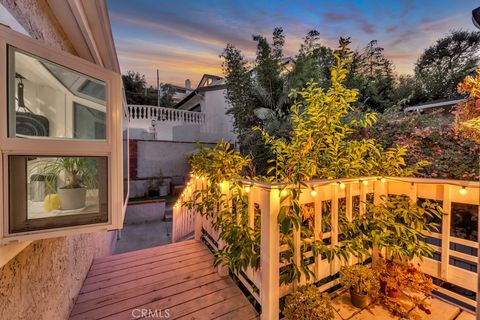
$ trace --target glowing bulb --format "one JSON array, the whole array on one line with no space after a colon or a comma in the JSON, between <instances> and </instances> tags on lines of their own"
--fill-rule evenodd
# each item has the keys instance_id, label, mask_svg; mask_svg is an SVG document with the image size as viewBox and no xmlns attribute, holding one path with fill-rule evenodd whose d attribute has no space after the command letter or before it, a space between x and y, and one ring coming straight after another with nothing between
<instances>
[{"instance_id":1,"label":"glowing bulb","mask_svg":"<svg viewBox=\"0 0 480 320\"><path fill-rule=\"evenodd\" d=\"M194 176L193 172L192 174L191 172L190 177L193 178Z\"/></svg>"},{"instance_id":2,"label":"glowing bulb","mask_svg":"<svg viewBox=\"0 0 480 320\"><path fill-rule=\"evenodd\" d=\"M341 182L339 184L341 190L342 188L342 190L346 188L346 187L345 183Z\"/></svg>"},{"instance_id":3,"label":"glowing bulb","mask_svg":"<svg viewBox=\"0 0 480 320\"><path fill-rule=\"evenodd\" d=\"M202 176L201 179L203 182L205 179L205 177Z\"/></svg>"},{"instance_id":4,"label":"glowing bulb","mask_svg":"<svg viewBox=\"0 0 480 320\"><path fill-rule=\"evenodd\" d=\"M280 194L282 194L280 195L284 197L288 195L288 191L285 189L283 189Z\"/></svg>"},{"instance_id":5,"label":"glowing bulb","mask_svg":"<svg viewBox=\"0 0 480 320\"><path fill-rule=\"evenodd\" d=\"M245 188L245 192L248 193L252 190L251 189L250 186L246 186Z\"/></svg>"},{"instance_id":6,"label":"glowing bulb","mask_svg":"<svg viewBox=\"0 0 480 320\"><path fill-rule=\"evenodd\" d=\"M383 183L387 182L386 181L386 178L382 178L379 180Z\"/></svg>"},{"instance_id":7,"label":"glowing bulb","mask_svg":"<svg viewBox=\"0 0 480 320\"><path fill-rule=\"evenodd\" d=\"M368 180L364 180L361 182L365 185L368 185L369 181L368 183Z\"/></svg>"},{"instance_id":8,"label":"glowing bulb","mask_svg":"<svg viewBox=\"0 0 480 320\"><path fill-rule=\"evenodd\" d=\"M465 195L467 194L467 190L466 187L462 187L459 191L460 194L464 196Z\"/></svg>"},{"instance_id":9,"label":"glowing bulb","mask_svg":"<svg viewBox=\"0 0 480 320\"><path fill-rule=\"evenodd\" d=\"M316 197L317 195L317 191L312 189L310 193L312 197Z\"/></svg>"}]
</instances>

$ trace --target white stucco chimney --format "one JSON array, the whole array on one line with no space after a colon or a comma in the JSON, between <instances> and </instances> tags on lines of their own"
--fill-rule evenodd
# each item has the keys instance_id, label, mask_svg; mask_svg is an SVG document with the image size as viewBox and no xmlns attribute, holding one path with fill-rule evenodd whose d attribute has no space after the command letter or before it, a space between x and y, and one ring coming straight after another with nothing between
<instances>
[{"instance_id":1,"label":"white stucco chimney","mask_svg":"<svg viewBox=\"0 0 480 320\"><path fill-rule=\"evenodd\" d=\"M186 79L185 82L185 86L187 89L191 89L191 83L190 79Z\"/></svg>"}]
</instances>

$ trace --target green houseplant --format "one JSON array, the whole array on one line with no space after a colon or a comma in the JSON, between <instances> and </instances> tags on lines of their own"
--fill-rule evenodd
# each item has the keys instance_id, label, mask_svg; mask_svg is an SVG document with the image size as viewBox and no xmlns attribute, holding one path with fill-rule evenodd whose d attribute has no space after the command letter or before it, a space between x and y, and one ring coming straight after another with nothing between
<instances>
[{"instance_id":1,"label":"green houseplant","mask_svg":"<svg viewBox=\"0 0 480 320\"><path fill-rule=\"evenodd\" d=\"M334 319L334 313L328 294L320 292L318 288L315 285L301 286L298 290L287 296L284 309L285 319L290 320L329 320Z\"/></svg>"},{"instance_id":2,"label":"green houseplant","mask_svg":"<svg viewBox=\"0 0 480 320\"><path fill-rule=\"evenodd\" d=\"M47 159L42 162L42 170L52 179L47 179L47 188L51 191L58 192L60 200L61 209L68 210L78 209L84 207L86 203L86 193L87 189L93 189L97 187L97 179L98 171L95 159L86 157L59 157L54 159ZM57 189L56 182L58 177L63 177L64 185Z\"/></svg>"},{"instance_id":3,"label":"green houseplant","mask_svg":"<svg viewBox=\"0 0 480 320\"><path fill-rule=\"evenodd\" d=\"M350 291L351 301L354 306L358 308L365 308L369 303L370 297L374 297L377 295L380 288L380 283L375 271L370 266L360 265L355 265L353 266L347 266L342 268L340 272L340 283Z\"/></svg>"}]
</instances>

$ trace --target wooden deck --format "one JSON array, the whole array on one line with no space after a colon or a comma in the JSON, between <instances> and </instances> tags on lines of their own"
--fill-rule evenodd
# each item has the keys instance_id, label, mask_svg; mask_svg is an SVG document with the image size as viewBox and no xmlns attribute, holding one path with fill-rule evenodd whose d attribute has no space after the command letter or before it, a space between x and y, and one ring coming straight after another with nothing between
<instances>
[{"instance_id":1,"label":"wooden deck","mask_svg":"<svg viewBox=\"0 0 480 320\"><path fill-rule=\"evenodd\" d=\"M142 315L147 318L174 319L239 319L246 320L258 318L258 314L234 282L229 277L220 277L212 265L213 256L203 243L192 240L101 258L94 261L81 290L70 316L71 320L84 319L139 319Z\"/></svg>"}]
</instances>

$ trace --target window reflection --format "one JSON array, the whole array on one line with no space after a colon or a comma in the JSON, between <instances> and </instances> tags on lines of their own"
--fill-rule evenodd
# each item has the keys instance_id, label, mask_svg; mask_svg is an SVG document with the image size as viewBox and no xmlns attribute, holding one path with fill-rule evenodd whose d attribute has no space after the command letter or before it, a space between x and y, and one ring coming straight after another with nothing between
<instances>
[{"instance_id":1,"label":"window reflection","mask_svg":"<svg viewBox=\"0 0 480 320\"><path fill-rule=\"evenodd\" d=\"M9 136L29 138L36 137L94 139L106 139L106 86L104 82L98 80L51 62L23 52L11 46L8 49L9 59Z\"/></svg>"},{"instance_id":2,"label":"window reflection","mask_svg":"<svg viewBox=\"0 0 480 320\"><path fill-rule=\"evenodd\" d=\"M107 157L77 157L23 156L9 156L10 228L11 232L18 232L83 224L104 222L108 222L107 199Z\"/></svg>"}]
</instances>

